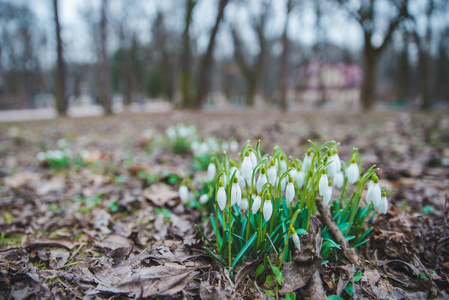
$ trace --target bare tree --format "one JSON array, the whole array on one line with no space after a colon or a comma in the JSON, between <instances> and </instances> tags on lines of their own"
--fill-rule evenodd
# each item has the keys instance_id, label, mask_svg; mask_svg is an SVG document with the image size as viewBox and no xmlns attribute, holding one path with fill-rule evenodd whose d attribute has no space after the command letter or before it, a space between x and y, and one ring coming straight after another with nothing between
<instances>
[{"instance_id":1,"label":"bare tree","mask_svg":"<svg viewBox=\"0 0 449 300\"><path fill-rule=\"evenodd\" d=\"M107 32L108 28L107 25L108 21L107 16L108 4L108 0L102 0L101 12L100 27L100 47L98 56L99 78L99 84L98 88L99 94L99 103L103 106L105 114L112 114L112 96L110 78L110 67L109 58L107 52Z\"/></svg>"},{"instance_id":2,"label":"bare tree","mask_svg":"<svg viewBox=\"0 0 449 300\"><path fill-rule=\"evenodd\" d=\"M201 60L198 77L197 84L197 96L195 106L200 108L210 88L211 78L211 71L213 63L213 53L215 45L216 36L218 32L220 25L224 15L224 11L227 4L228 4L229 0L220 0L218 6L218 12L215 21L215 23L210 34L208 46L206 52Z\"/></svg>"},{"instance_id":3,"label":"bare tree","mask_svg":"<svg viewBox=\"0 0 449 300\"><path fill-rule=\"evenodd\" d=\"M378 12L377 0L362 0L357 2L357 5L351 5L353 2L338 0L341 4L359 24L363 31L363 36L364 46L362 51L362 55L364 63L364 76L361 89L360 101L363 109L368 111L373 105L375 100L377 67L380 56L391 40L393 34L398 27L408 16L407 8L408 4L408 0L389 1L388 4L391 12L395 14L389 19L384 15L384 20L387 25L386 31L381 38L380 43L375 43L374 38L378 39L382 34L377 26L380 13Z\"/></svg>"},{"instance_id":4,"label":"bare tree","mask_svg":"<svg viewBox=\"0 0 449 300\"><path fill-rule=\"evenodd\" d=\"M66 65L63 56L63 44L61 36L61 28L59 19L58 8L58 0L53 0L54 17L55 25L55 30L57 42L57 69L55 81L55 88L56 108L59 115L64 116L67 114L68 100L66 97Z\"/></svg>"},{"instance_id":5,"label":"bare tree","mask_svg":"<svg viewBox=\"0 0 449 300\"><path fill-rule=\"evenodd\" d=\"M192 22L192 18L193 10L196 4L197 4L197 0L186 0L185 25L183 35L183 51L181 59L181 85L182 103L182 107L187 108L194 108L195 106L194 99L191 94L192 74L192 59L190 35L190 27Z\"/></svg>"},{"instance_id":6,"label":"bare tree","mask_svg":"<svg viewBox=\"0 0 449 300\"><path fill-rule=\"evenodd\" d=\"M286 10L287 10L283 33L281 38L283 49L280 60L280 106L281 110L286 111L287 107L287 100L286 102L288 83L288 73L289 75L288 63L290 43L287 33L290 14L293 9L295 4L294 0L288 0Z\"/></svg>"},{"instance_id":7,"label":"bare tree","mask_svg":"<svg viewBox=\"0 0 449 300\"><path fill-rule=\"evenodd\" d=\"M262 11L259 16L254 16L252 20L252 25L256 33L259 47L259 52L256 56L253 63L247 62L248 55L245 50L245 46L235 27L231 28L234 47L234 58L246 82L246 96L245 103L250 106L254 105L254 100L262 73L264 66L264 61L267 49L267 39L265 33L266 24L270 13L271 1L264 1L263 4Z\"/></svg>"}]
</instances>

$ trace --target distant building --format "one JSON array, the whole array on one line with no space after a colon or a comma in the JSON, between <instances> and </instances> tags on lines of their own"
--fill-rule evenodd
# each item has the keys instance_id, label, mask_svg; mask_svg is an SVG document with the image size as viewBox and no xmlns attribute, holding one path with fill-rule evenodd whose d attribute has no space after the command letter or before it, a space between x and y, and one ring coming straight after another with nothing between
<instances>
[{"instance_id":1,"label":"distant building","mask_svg":"<svg viewBox=\"0 0 449 300\"><path fill-rule=\"evenodd\" d=\"M312 61L298 70L296 74L295 84L297 91L297 95L301 103L317 106L324 105L346 107L358 106L359 102L360 88L363 76L363 72L358 65L352 64L337 63L335 64L316 61Z\"/></svg>"}]
</instances>

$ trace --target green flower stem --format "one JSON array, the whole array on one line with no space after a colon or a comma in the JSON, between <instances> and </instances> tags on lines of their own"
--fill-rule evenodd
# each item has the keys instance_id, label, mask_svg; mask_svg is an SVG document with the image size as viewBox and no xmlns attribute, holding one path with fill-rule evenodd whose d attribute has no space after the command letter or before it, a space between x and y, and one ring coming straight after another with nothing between
<instances>
[{"instance_id":1,"label":"green flower stem","mask_svg":"<svg viewBox=\"0 0 449 300\"><path fill-rule=\"evenodd\" d=\"M232 215L231 211L232 207L231 206L231 202L229 198L228 200L228 207L229 211L228 220L228 234L229 232L228 239L228 256L229 266L233 265L232 264L232 258L231 245L232 241L231 224L231 215Z\"/></svg>"}]
</instances>

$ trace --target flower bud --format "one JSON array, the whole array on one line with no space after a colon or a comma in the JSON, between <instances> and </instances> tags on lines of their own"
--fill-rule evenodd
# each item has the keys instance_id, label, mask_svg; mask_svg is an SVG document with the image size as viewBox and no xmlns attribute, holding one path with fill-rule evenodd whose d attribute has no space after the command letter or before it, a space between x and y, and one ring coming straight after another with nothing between
<instances>
[{"instance_id":1,"label":"flower bud","mask_svg":"<svg viewBox=\"0 0 449 300\"><path fill-rule=\"evenodd\" d=\"M277 173L274 160L271 160L269 169L268 170L268 179L273 186L275 185L277 177Z\"/></svg>"},{"instance_id":2,"label":"flower bud","mask_svg":"<svg viewBox=\"0 0 449 300\"><path fill-rule=\"evenodd\" d=\"M239 207L240 206L242 197L242 193L240 187L238 183L238 179L235 177L234 176L234 181L232 185L231 192L231 206L235 205L236 203Z\"/></svg>"},{"instance_id":3,"label":"flower bud","mask_svg":"<svg viewBox=\"0 0 449 300\"><path fill-rule=\"evenodd\" d=\"M359 169L357 164L356 163L355 158L353 158L352 157L351 162L347 170L347 175L346 173L349 182L352 184L354 184L359 178Z\"/></svg>"},{"instance_id":4,"label":"flower bud","mask_svg":"<svg viewBox=\"0 0 449 300\"><path fill-rule=\"evenodd\" d=\"M185 185L181 185L179 188L178 192L179 194L180 199L184 204L188 199L189 195L189 191L187 187Z\"/></svg>"},{"instance_id":5,"label":"flower bud","mask_svg":"<svg viewBox=\"0 0 449 300\"><path fill-rule=\"evenodd\" d=\"M241 166L241 172L244 179L245 181L246 179L247 184L251 184L252 169L252 164L251 160L249 156L249 152L247 150L245 153L245 156Z\"/></svg>"},{"instance_id":6,"label":"flower bud","mask_svg":"<svg viewBox=\"0 0 449 300\"><path fill-rule=\"evenodd\" d=\"M339 171L340 172L337 172L335 176L333 181L335 186L339 189L342 189L344 182L344 177L343 172Z\"/></svg>"},{"instance_id":7,"label":"flower bud","mask_svg":"<svg viewBox=\"0 0 449 300\"><path fill-rule=\"evenodd\" d=\"M199 201L200 204L204 204L208 202L209 198L210 197L206 194L204 194L200 196Z\"/></svg>"},{"instance_id":8,"label":"flower bud","mask_svg":"<svg viewBox=\"0 0 449 300\"><path fill-rule=\"evenodd\" d=\"M329 180L326 193L323 196L323 203L326 207L330 202L332 197L332 180L329 179Z\"/></svg>"},{"instance_id":9,"label":"flower bud","mask_svg":"<svg viewBox=\"0 0 449 300\"><path fill-rule=\"evenodd\" d=\"M258 193L267 182L267 177L266 172L264 167L262 167L261 170L259 177L257 181L257 191Z\"/></svg>"},{"instance_id":10,"label":"flower bud","mask_svg":"<svg viewBox=\"0 0 449 300\"><path fill-rule=\"evenodd\" d=\"M295 190L293 182L293 179L290 175L289 177L289 181L286 188L286 199L290 204L293 200L295 195Z\"/></svg>"},{"instance_id":11,"label":"flower bud","mask_svg":"<svg viewBox=\"0 0 449 300\"><path fill-rule=\"evenodd\" d=\"M263 216L266 222L268 222L270 219L272 215L273 211L273 207L271 199L271 198L268 193L267 196L267 197L265 201L264 200L263 212Z\"/></svg>"},{"instance_id":12,"label":"flower bud","mask_svg":"<svg viewBox=\"0 0 449 300\"><path fill-rule=\"evenodd\" d=\"M341 171L341 162L337 149L334 149L333 152L333 158L335 162L336 166L336 168L337 172Z\"/></svg>"},{"instance_id":13,"label":"flower bud","mask_svg":"<svg viewBox=\"0 0 449 300\"><path fill-rule=\"evenodd\" d=\"M216 172L216 166L214 162L214 158L212 158L210 164L208 165L207 172L209 181L211 181L215 178Z\"/></svg>"},{"instance_id":14,"label":"flower bud","mask_svg":"<svg viewBox=\"0 0 449 300\"><path fill-rule=\"evenodd\" d=\"M258 211L260 209L261 203L261 197L260 192L258 196L257 194L257 196L254 200L252 206L252 214L255 215Z\"/></svg>"},{"instance_id":15,"label":"flower bud","mask_svg":"<svg viewBox=\"0 0 449 300\"><path fill-rule=\"evenodd\" d=\"M217 202L220 209L222 211L225 209L227 200L226 192L223 186L223 182L221 180L219 184L220 185L217 194Z\"/></svg>"},{"instance_id":16,"label":"flower bud","mask_svg":"<svg viewBox=\"0 0 449 300\"><path fill-rule=\"evenodd\" d=\"M312 160L312 157L313 159L311 150L310 148L307 152L303 162L303 169L306 174L311 166Z\"/></svg>"},{"instance_id":17,"label":"flower bud","mask_svg":"<svg viewBox=\"0 0 449 300\"><path fill-rule=\"evenodd\" d=\"M292 235L292 239L294 243L294 244L298 251L301 251L301 246L299 237L297 233L295 232L293 232Z\"/></svg>"},{"instance_id":18,"label":"flower bud","mask_svg":"<svg viewBox=\"0 0 449 300\"><path fill-rule=\"evenodd\" d=\"M328 188L328 177L325 169L324 171L320 178L319 183L319 192L320 196L322 196L327 192Z\"/></svg>"},{"instance_id":19,"label":"flower bud","mask_svg":"<svg viewBox=\"0 0 449 300\"><path fill-rule=\"evenodd\" d=\"M388 202L385 191L383 191L382 194L382 196L378 207L379 211L379 213L384 214L386 214L388 210Z\"/></svg>"}]
</instances>

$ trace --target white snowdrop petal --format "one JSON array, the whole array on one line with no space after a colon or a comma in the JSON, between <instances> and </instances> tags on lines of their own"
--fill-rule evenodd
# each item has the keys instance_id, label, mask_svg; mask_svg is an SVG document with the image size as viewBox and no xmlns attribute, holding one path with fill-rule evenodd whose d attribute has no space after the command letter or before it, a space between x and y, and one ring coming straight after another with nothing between
<instances>
[{"instance_id":1,"label":"white snowdrop petal","mask_svg":"<svg viewBox=\"0 0 449 300\"><path fill-rule=\"evenodd\" d=\"M356 163L353 163L348 167L347 172L348 181L352 184L354 184L359 178L359 171L358 167Z\"/></svg>"},{"instance_id":2,"label":"white snowdrop petal","mask_svg":"<svg viewBox=\"0 0 449 300\"><path fill-rule=\"evenodd\" d=\"M217 194L217 202L220 209L222 212L225 209L227 197L226 198L226 193L224 187L219 187Z\"/></svg>"},{"instance_id":3,"label":"white snowdrop petal","mask_svg":"<svg viewBox=\"0 0 449 300\"><path fill-rule=\"evenodd\" d=\"M179 191L179 196L182 202L186 202L188 199L189 193L188 189L185 185L181 185L179 188L178 193Z\"/></svg>"},{"instance_id":4,"label":"white snowdrop petal","mask_svg":"<svg viewBox=\"0 0 449 300\"><path fill-rule=\"evenodd\" d=\"M271 200L266 200L263 207L263 215L266 222L268 222L272 216L273 208Z\"/></svg>"},{"instance_id":5,"label":"white snowdrop petal","mask_svg":"<svg viewBox=\"0 0 449 300\"><path fill-rule=\"evenodd\" d=\"M209 198L207 194L204 194L200 196L199 201L200 204L204 204L207 203L208 199L209 201Z\"/></svg>"},{"instance_id":6,"label":"white snowdrop petal","mask_svg":"<svg viewBox=\"0 0 449 300\"><path fill-rule=\"evenodd\" d=\"M334 178L334 180L333 182L335 186L339 189L341 189L343 187L344 181L344 176L342 172L340 171L341 172L337 172Z\"/></svg>"},{"instance_id":7,"label":"white snowdrop petal","mask_svg":"<svg viewBox=\"0 0 449 300\"><path fill-rule=\"evenodd\" d=\"M270 166L270 168L268 170L268 179L273 186L275 185L277 177L277 174L275 166Z\"/></svg>"},{"instance_id":8,"label":"white snowdrop petal","mask_svg":"<svg viewBox=\"0 0 449 300\"><path fill-rule=\"evenodd\" d=\"M320 179L319 182L319 192L320 196L323 196L327 191L328 185L329 183L328 178L326 174L322 174Z\"/></svg>"},{"instance_id":9,"label":"white snowdrop petal","mask_svg":"<svg viewBox=\"0 0 449 300\"><path fill-rule=\"evenodd\" d=\"M382 192L380 187L378 183L377 184L375 183L372 188L372 192L371 197L372 195L372 201L374 204L374 206L378 207L380 204L382 196Z\"/></svg>"},{"instance_id":10,"label":"white snowdrop petal","mask_svg":"<svg viewBox=\"0 0 449 300\"><path fill-rule=\"evenodd\" d=\"M253 215L257 213L260 208L261 204L261 198L262 197L258 196L254 199L254 201L252 205L252 213Z\"/></svg>"},{"instance_id":11,"label":"white snowdrop petal","mask_svg":"<svg viewBox=\"0 0 449 300\"><path fill-rule=\"evenodd\" d=\"M258 177L256 188L257 188L257 192L258 192L262 189L263 185L265 185L267 183L267 179L265 174L260 174L259 179Z\"/></svg>"},{"instance_id":12,"label":"white snowdrop petal","mask_svg":"<svg viewBox=\"0 0 449 300\"><path fill-rule=\"evenodd\" d=\"M301 247L300 240L298 234L294 233L293 235L292 233L292 239L294 243L294 244L298 251L301 251Z\"/></svg>"},{"instance_id":13,"label":"white snowdrop petal","mask_svg":"<svg viewBox=\"0 0 449 300\"><path fill-rule=\"evenodd\" d=\"M207 170L208 178L211 182L215 177L216 173L216 167L214 163L210 163L208 166Z\"/></svg>"},{"instance_id":14,"label":"white snowdrop petal","mask_svg":"<svg viewBox=\"0 0 449 300\"><path fill-rule=\"evenodd\" d=\"M330 202L332 197L332 187L330 186L327 187L327 191L323 196L323 203L326 207Z\"/></svg>"},{"instance_id":15,"label":"white snowdrop petal","mask_svg":"<svg viewBox=\"0 0 449 300\"><path fill-rule=\"evenodd\" d=\"M290 204L293 201L295 194L294 184L291 182L290 181L287 185L286 190L286 199Z\"/></svg>"},{"instance_id":16,"label":"white snowdrop petal","mask_svg":"<svg viewBox=\"0 0 449 300\"><path fill-rule=\"evenodd\" d=\"M386 214L388 210L388 201L386 197L382 197L378 208L380 213L382 214Z\"/></svg>"}]
</instances>

